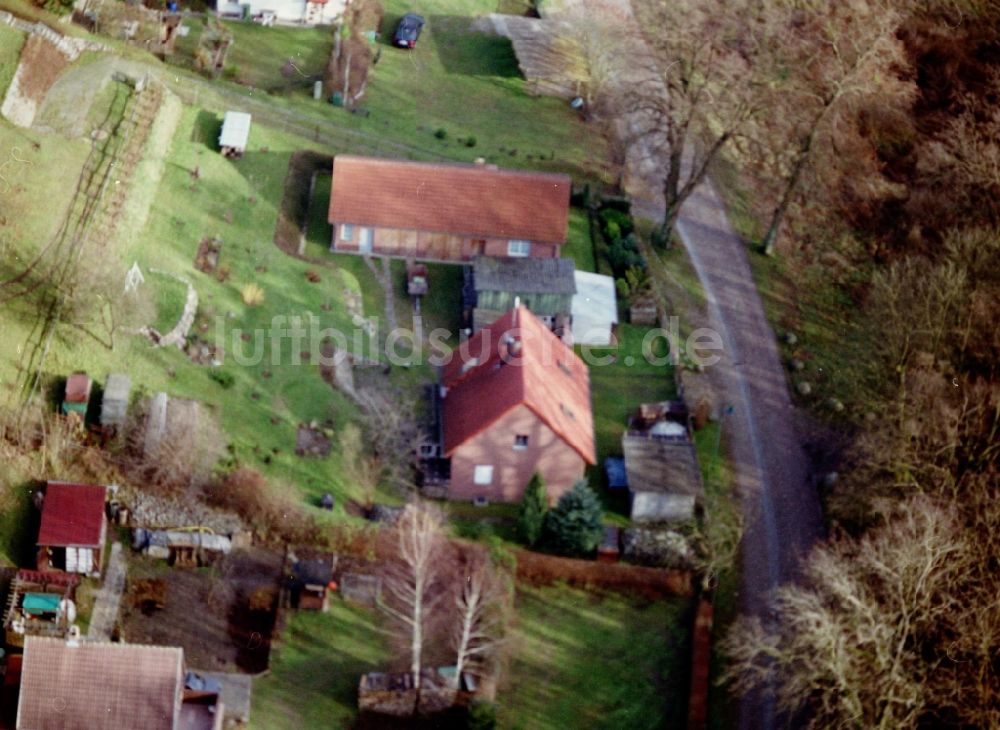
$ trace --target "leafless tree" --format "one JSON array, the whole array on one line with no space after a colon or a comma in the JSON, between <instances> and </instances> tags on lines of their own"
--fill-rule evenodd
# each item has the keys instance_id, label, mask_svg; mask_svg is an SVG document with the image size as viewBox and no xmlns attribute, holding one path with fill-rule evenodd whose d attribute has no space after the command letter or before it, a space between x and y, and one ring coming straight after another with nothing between
<instances>
[{"instance_id":1,"label":"leafless tree","mask_svg":"<svg viewBox=\"0 0 1000 730\"><path fill-rule=\"evenodd\" d=\"M418 419L416 403L411 396L381 388L370 387L358 389L357 401L361 408L365 426L365 433L371 444L373 455L382 471L383 479L390 485L405 493L415 490L415 468L420 446L428 441Z\"/></svg>"},{"instance_id":2,"label":"leafless tree","mask_svg":"<svg viewBox=\"0 0 1000 730\"><path fill-rule=\"evenodd\" d=\"M655 59L653 67L622 91L624 103L646 115L646 127L638 131L636 143L652 141L663 148L667 161L662 189L666 210L659 232L664 236L671 230L682 205L704 179L712 162L732 139L742 133L746 124L764 109L761 87L770 71L770 52L757 4L748 0L703 0L686 2L635 3L639 24L646 32L647 41Z\"/></svg>"},{"instance_id":3,"label":"leafless tree","mask_svg":"<svg viewBox=\"0 0 1000 730\"><path fill-rule=\"evenodd\" d=\"M1000 573L988 568L1000 555L1000 509L985 482L970 493L970 509L965 510L925 497L917 497L889 510L883 525L861 540L844 538L814 552L805 569L805 584L780 588L774 608L774 619L741 618L721 645L731 662L725 678L737 692L773 685L781 706L792 713L805 711L811 727L838 728L996 727L1000 720L1000 691L994 653L1000 639L1000 605L995 599L1000 586Z\"/></svg>"},{"instance_id":4,"label":"leafless tree","mask_svg":"<svg viewBox=\"0 0 1000 730\"><path fill-rule=\"evenodd\" d=\"M443 589L442 560L446 550L446 543L443 537L443 517L437 509L429 505L413 502L408 505L396 526L396 557L388 566L385 578L386 600L380 600L380 607L398 627L409 648L410 668L416 688L420 688L423 650L436 609L447 594Z\"/></svg>"},{"instance_id":5,"label":"leafless tree","mask_svg":"<svg viewBox=\"0 0 1000 730\"><path fill-rule=\"evenodd\" d=\"M341 431L339 437L339 449L342 461L344 475L351 485L355 485L361 490L366 507L373 504L381 470L377 459L368 452L360 427L353 423L347 423Z\"/></svg>"},{"instance_id":6,"label":"leafless tree","mask_svg":"<svg viewBox=\"0 0 1000 730\"><path fill-rule=\"evenodd\" d=\"M496 650L498 644L502 639L504 606L506 602L506 592L500 578L494 570L487 555L478 553L471 558L465 570L464 580L455 593L456 620L452 633L452 645L456 653L456 683L460 684L461 674L471 667L478 666Z\"/></svg>"},{"instance_id":7,"label":"leafless tree","mask_svg":"<svg viewBox=\"0 0 1000 730\"><path fill-rule=\"evenodd\" d=\"M197 402L173 399L169 401L161 428L149 422L151 408L149 404L131 422L127 430L129 437L130 467L133 475L147 485L168 491L179 492L201 486L208 482L212 469L225 449L225 440L214 413Z\"/></svg>"},{"instance_id":8,"label":"leafless tree","mask_svg":"<svg viewBox=\"0 0 1000 730\"><path fill-rule=\"evenodd\" d=\"M814 161L820 146L830 153L824 158L835 166L845 151L834 149L861 104L870 103L880 107L905 106L912 101L916 87L901 78L898 70L907 67L904 51L896 32L907 15L908 2L892 0L846 0L834 3L817 0L767 0L761 4L769 47L777 54L773 67L774 74L768 85L768 115L756 129L761 149L769 150L770 167L783 181L762 245L765 253L772 253L785 216L808 166ZM865 159L857 154L844 162L855 167Z\"/></svg>"}]
</instances>

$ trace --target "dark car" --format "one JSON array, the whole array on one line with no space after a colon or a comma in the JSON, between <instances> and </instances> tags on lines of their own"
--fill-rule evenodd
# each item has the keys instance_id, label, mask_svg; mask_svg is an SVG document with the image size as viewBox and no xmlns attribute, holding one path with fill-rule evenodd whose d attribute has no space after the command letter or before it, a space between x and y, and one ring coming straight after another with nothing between
<instances>
[{"instance_id":1,"label":"dark car","mask_svg":"<svg viewBox=\"0 0 1000 730\"><path fill-rule=\"evenodd\" d=\"M416 42L419 37L425 21L423 17L415 13L408 13L402 17L397 26L393 39L393 45L404 48L411 48L415 47Z\"/></svg>"}]
</instances>

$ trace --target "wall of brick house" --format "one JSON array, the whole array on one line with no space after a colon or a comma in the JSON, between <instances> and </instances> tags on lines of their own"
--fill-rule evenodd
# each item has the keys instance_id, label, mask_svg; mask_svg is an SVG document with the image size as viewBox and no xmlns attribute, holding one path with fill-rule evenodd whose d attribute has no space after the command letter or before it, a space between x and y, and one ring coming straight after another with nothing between
<instances>
[{"instance_id":1,"label":"wall of brick house","mask_svg":"<svg viewBox=\"0 0 1000 730\"><path fill-rule=\"evenodd\" d=\"M584 475L585 463L582 457L559 437L527 407L522 405L515 408L483 432L464 443L452 454L449 498L467 500L482 497L494 502L519 502L530 478L537 472L543 477L550 499L553 503ZM475 485L474 480L475 465L493 464L493 482L489 485ZM528 448L521 450L514 450L515 435L528 435Z\"/></svg>"},{"instance_id":2,"label":"wall of brick house","mask_svg":"<svg viewBox=\"0 0 1000 730\"><path fill-rule=\"evenodd\" d=\"M466 261L481 253L492 256L507 256L507 238L470 238L457 235L402 229L375 227L373 238L373 252L380 255L404 258L411 257L445 261ZM340 223L334 223L331 250L343 252L358 252L361 226L356 226L352 242L343 241L339 239ZM549 258L558 256L560 247L554 244L532 243L532 257Z\"/></svg>"}]
</instances>

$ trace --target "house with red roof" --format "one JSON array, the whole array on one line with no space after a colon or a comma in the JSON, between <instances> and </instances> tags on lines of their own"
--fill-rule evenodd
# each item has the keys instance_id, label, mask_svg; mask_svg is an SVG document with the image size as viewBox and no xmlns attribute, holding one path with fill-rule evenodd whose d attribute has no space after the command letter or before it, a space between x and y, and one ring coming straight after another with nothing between
<instances>
[{"instance_id":1,"label":"house with red roof","mask_svg":"<svg viewBox=\"0 0 1000 730\"><path fill-rule=\"evenodd\" d=\"M519 304L492 324L480 330L459 347L442 370L441 407L442 455L451 462L447 496L453 499L519 502L533 473L541 474L552 502L584 476L585 467L596 463L589 371L585 363L532 312Z\"/></svg>"},{"instance_id":2,"label":"house with red roof","mask_svg":"<svg viewBox=\"0 0 1000 730\"><path fill-rule=\"evenodd\" d=\"M571 181L567 175L501 169L484 164L427 163L338 154L334 159L328 219L333 228L331 251L453 262L468 261L477 256L557 258L567 234Z\"/></svg>"},{"instance_id":3,"label":"house with red roof","mask_svg":"<svg viewBox=\"0 0 1000 730\"><path fill-rule=\"evenodd\" d=\"M106 502L107 488L103 486L49 481L42 499L42 512L37 544L37 569L43 571L56 570L97 576L101 570L103 550L107 534Z\"/></svg>"}]
</instances>

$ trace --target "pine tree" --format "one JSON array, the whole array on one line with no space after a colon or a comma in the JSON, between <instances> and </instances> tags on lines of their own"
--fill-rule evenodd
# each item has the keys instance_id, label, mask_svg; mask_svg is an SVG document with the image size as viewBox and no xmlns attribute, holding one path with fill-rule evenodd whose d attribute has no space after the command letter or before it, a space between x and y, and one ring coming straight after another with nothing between
<instances>
[{"instance_id":1,"label":"pine tree","mask_svg":"<svg viewBox=\"0 0 1000 730\"><path fill-rule=\"evenodd\" d=\"M532 477L527 486L520 507L518 526L521 537L527 545L532 546L538 542L542 535L546 513L548 509L548 499L543 479L540 474L536 473Z\"/></svg>"},{"instance_id":2,"label":"pine tree","mask_svg":"<svg viewBox=\"0 0 1000 730\"><path fill-rule=\"evenodd\" d=\"M555 507L546 514L544 526L545 540L549 547L559 553L569 555L586 555L591 553L598 547L603 535L603 508L597 496L584 479L576 483L571 490L562 496Z\"/></svg>"}]
</instances>

